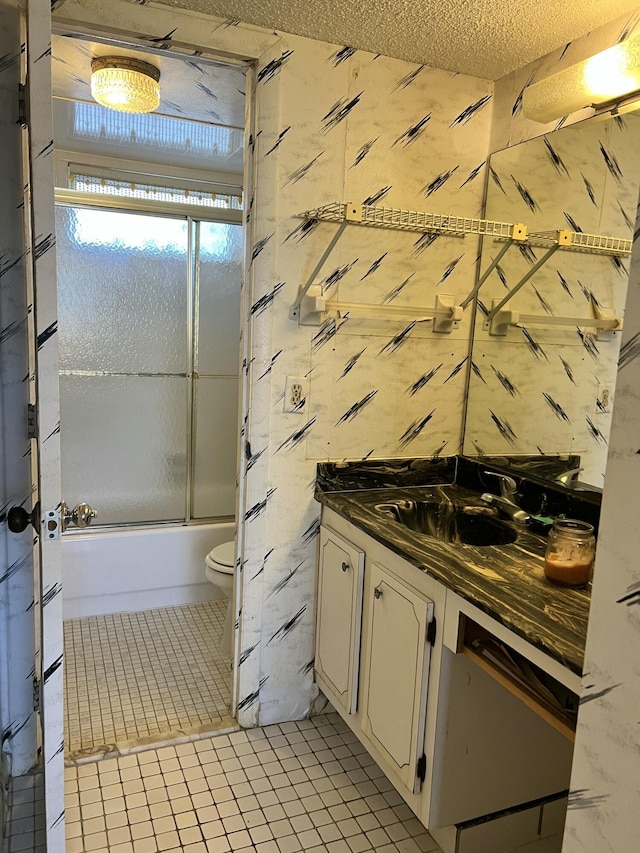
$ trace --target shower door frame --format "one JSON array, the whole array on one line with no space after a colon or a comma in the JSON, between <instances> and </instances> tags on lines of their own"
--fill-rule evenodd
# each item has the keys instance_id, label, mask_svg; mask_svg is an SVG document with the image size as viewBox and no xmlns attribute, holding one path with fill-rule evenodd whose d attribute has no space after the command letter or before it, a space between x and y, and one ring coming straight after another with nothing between
<instances>
[{"instance_id":1,"label":"shower door frame","mask_svg":"<svg viewBox=\"0 0 640 853\"><path fill-rule=\"evenodd\" d=\"M194 355L197 351L196 334L199 285L194 275L199 246L195 244L194 225L200 222L243 226L243 210L199 207L192 205L173 204L155 201L113 196L55 187L55 207L61 206L93 210L100 209L185 220L187 225L187 359L186 442L186 454L187 462L185 487L184 518L123 522L103 525L93 524L92 529L98 530L147 528L175 524L195 524L215 522L226 522L234 519L234 515L191 517L193 505L194 434L197 411L194 402ZM86 534L85 530L70 528L64 535ZM239 369L238 376L239 385L243 379ZM193 215L202 211L204 215ZM240 449L236 445L236 454Z\"/></svg>"}]
</instances>

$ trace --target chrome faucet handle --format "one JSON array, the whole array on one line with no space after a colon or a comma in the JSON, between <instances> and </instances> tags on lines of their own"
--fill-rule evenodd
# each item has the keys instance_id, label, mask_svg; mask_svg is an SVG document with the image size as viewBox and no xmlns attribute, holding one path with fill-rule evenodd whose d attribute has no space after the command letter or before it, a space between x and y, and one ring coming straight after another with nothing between
<instances>
[{"instance_id":1,"label":"chrome faucet handle","mask_svg":"<svg viewBox=\"0 0 640 853\"><path fill-rule=\"evenodd\" d=\"M576 468L566 471L557 476L554 480L559 484L567 486L573 482L584 469L583 467L576 467Z\"/></svg>"},{"instance_id":2,"label":"chrome faucet handle","mask_svg":"<svg viewBox=\"0 0 640 853\"><path fill-rule=\"evenodd\" d=\"M516 495L517 491L517 485L515 479L507 475L487 470L483 473L489 476L496 477L500 482L500 486L501 496L508 499Z\"/></svg>"}]
</instances>

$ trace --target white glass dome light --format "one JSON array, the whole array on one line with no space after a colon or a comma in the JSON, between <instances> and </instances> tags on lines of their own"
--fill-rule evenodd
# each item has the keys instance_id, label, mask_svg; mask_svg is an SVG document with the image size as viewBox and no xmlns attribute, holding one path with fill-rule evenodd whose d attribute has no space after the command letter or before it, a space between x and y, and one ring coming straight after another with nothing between
<instances>
[{"instance_id":1,"label":"white glass dome light","mask_svg":"<svg viewBox=\"0 0 640 853\"><path fill-rule=\"evenodd\" d=\"M95 57L91 64L91 95L101 106L118 111L132 113L151 113L160 105L160 70L146 62L128 57Z\"/></svg>"}]
</instances>

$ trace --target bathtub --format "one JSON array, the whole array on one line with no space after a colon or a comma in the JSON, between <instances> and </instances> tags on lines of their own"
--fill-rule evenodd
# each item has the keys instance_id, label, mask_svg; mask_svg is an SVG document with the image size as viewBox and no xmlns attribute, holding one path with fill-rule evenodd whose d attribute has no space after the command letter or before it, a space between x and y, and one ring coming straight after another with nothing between
<instances>
[{"instance_id":1,"label":"bathtub","mask_svg":"<svg viewBox=\"0 0 640 853\"><path fill-rule=\"evenodd\" d=\"M233 539L235 527L233 522L207 524L175 525L133 530L96 530L86 533L69 533L62 536L63 584L63 618L67 619L215 600L217 591L204 577L204 561L206 554L217 545Z\"/></svg>"}]
</instances>

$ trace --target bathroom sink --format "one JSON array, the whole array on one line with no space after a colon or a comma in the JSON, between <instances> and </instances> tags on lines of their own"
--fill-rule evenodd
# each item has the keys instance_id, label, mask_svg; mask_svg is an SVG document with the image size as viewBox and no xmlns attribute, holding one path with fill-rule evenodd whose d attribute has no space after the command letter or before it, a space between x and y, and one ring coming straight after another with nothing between
<instances>
[{"instance_id":1,"label":"bathroom sink","mask_svg":"<svg viewBox=\"0 0 640 853\"><path fill-rule=\"evenodd\" d=\"M376 510L385 514L398 523L417 533L448 543L459 543L476 546L490 546L510 544L517 539L517 531L498 520L491 508L477 507L457 507L450 503L437 501L400 500L377 504Z\"/></svg>"}]
</instances>

